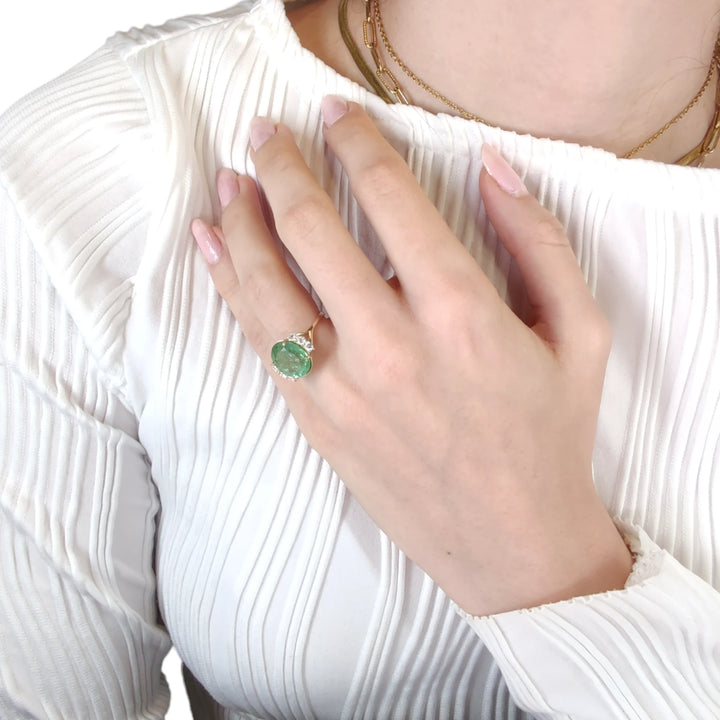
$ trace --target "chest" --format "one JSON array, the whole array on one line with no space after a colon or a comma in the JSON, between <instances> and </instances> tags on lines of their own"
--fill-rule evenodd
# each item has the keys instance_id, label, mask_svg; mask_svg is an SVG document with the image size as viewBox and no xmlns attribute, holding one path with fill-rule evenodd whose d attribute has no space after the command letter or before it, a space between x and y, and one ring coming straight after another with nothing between
<instances>
[{"instance_id":1,"label":"chest","mask_svg":"<svg viewBox=\"0 0 720 720\"><path fill-rule=\"evenodd\" d=\"M308 447L273 384L207 280L203 265L184 263L174 268L178 287L192 290L184 313L175 324L156 328L167 341L141 428L162 502L157 555L161 610L171 634L190 669L221 703L258 716L379 717L438 717L442 707L447 717L491 718L498 703L510 708L507 691L490 655L435 585L391 544L346 491L329 466ZM719 583L720 538L712 531L720 514L717 483L720 454L720 306L718 242L699 227L680 237L671 212L662 221L637 214L631 223L623 212L585 200L555 202L551 186L533 188L566 226L584 274L615 333L603 399L594 462L597 488L611 513L641 525L657 542L706 579ZM456 234L514 307L522 308L523 294L512 263L487 223L468 183L472 173L445 172L447 185L427 181L425 188ZM391 273L377 238L348 194L341 175L330 173L325 182L346 223L382 274ZM434 158L415 151L407 156L417 176L438 177Z\"/></svg>"}]
</instances>

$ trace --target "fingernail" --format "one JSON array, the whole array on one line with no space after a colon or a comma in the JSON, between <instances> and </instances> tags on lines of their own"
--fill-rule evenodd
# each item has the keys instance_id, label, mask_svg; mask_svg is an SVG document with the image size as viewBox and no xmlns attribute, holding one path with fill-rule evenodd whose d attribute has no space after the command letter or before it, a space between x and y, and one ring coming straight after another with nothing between
<instances>
[{"instance_id":1,"label":"fingernail","mask_svg":"<svg viewBox=\"0 0 720 720\"><path fill-rule=\"evenodd\" d=\"M523 182L514 170L496 149L486 143L482 147L481 153L482 161L486 170L499 186L507 193L515 197L520 197L528 194L528 190Z\"/></svg>"},{"instance_id":2,"label":"fingernail","mask_svg":"<svg viewBox=\"0 0 720 720\"><path fill-rule=\"evenodd\" d=\"M199 219L195 219L191 224L191 232L206 261L210 265L214 265L218 263L222 255L223 246L221 241L209 226L203 221Z\"/></svg>"},{"instance_id":3,"label":"fingernail","mask_svg":"<svg viewBox=\"0 0 720 720\"><path fill-rule=\"evenodd\" d=\"M277 129L275 124L269 118L263 117L255 117L250 124L250 142L253 149L257 150L271 137L276 134Z\"/></svg>"},{"instance_id":4,"label":"fingernail","mask_svg":"<svg viewBox=\"0 0 720 720\"><path fill-rule=\"evenodd\" d=\"M227 168L222 168L217 175L216 182L218 195L222 209L225 209L236 196L239 190L236 174L231 170Z\"/></svg>"},{"instance_id":5,"label":"fingernail","mask_svg":"<svg viewBox=\"0 0 720 720\"><path fill-rule=\"evenodd\" d=\"M321 112L325 125L329 127L346 114L349 109L348 103L341 97L336 95L329 95L324 97L321 103Z\"/></svg>"}]
</instances>

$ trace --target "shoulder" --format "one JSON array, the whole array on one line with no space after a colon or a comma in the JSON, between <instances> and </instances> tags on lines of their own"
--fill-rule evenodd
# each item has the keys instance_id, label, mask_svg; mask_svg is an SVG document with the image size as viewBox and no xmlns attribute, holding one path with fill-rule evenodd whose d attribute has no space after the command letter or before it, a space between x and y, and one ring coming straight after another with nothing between
<instances>
[{"instance_id":1,"label":"shoulder","mask_svg":"<svg viewBox=\"0 0 720 720\"><path fill-rule=\"evenodd\" d=\"M183 191L182 181L189 169L206 164L191 152L202 118L194 109L202 102L202 89L219 65L217 53L234 54L235 48L252 42L255 24L283 8L279 0L246 1L215 15L182 18L158 27L147 27L117 34L87 59L22 99L0 117L0 181L23 227L23 239L30 242L51 281L90 346L102 355L124 332L137 278L147 257L150 234L162 231L163 220L158 215L194 203L189 191L173 208L170 197ZM0 230L5 242L20 242L11 237L0 216Z\"/></svg>"},{"instance_id":2,"label":"shoulder","mask_svg":"<svg viewBox=\"0 0 720 720\"><path fill-rule=\"evenodd\" d=\"M231 33L238 40L248 40L253 36L255 27L265 22L282 8L283 4L282 0L243 0L228 8L211 14L189 15L169 20L162 25L131 28L127 31L117 33L107 41L106 45L130 66L142 61L168 55L175 62L183 66L193 59L182 56L183 52L193 48L208 50L208 43L221 42Z\"/></svg>"},{"instance_id":3,"label":"shoulder","mask_svg":"<svg viewBox=\"0 0 720 720\"><path fill-rule=\"evenodd\" d=\"M147 148L152 142L152 115L160 95L181 94L181 84L191 85L193 76L212 75L211 65L198 66L198 55L208 56L223 40L246 41L252 36L250 15L262 15L263 6L276 4L279 0L247 0L225 11L212 15L187 17L169 21L164 26L136 29L115 34L98 50L79 64L28 95L0 116L0 177L21 210L26 206L35 213L40 210L29 199L48 184L57 185L61 180L80 180L79 164L86 170L89 166L137 177L137 162L144 166L148 160ZM121 155L114 154L122 147Z\"/></svg>"},{"instance_id":4,"label":"shoulder","mask_svg":"<svg viewBox=\"0 0 720 720\"><path fill-rule=\"evenodd\" d=\"M0 180L28 226L30 237L41 245L44 237L53 236L53 250L70 244L60 240L68 234L76 240L90 229L150 209L156 196L148 190L159 172L167 183L167 168L160 167L171 155L168 145L191 143L204 119L202 108L207 87L222 87L223 75L237 84L238 64L243 65L242 49L255 38L257 25L266 26L283 13L281 0L248 0L218 14L180 18L159 27L147 27L117 34L84 61L22 99L0 117ZM46 258L53 265L59 257Z\"/></svg>"}]
</instances>

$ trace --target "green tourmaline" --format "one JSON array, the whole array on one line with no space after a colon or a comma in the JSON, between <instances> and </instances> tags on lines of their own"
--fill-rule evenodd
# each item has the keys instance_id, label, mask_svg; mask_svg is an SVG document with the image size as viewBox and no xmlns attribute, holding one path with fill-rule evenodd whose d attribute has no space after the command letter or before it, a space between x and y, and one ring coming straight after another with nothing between
<instances>
[{"instance_id":1,"label":"green tourmaline","mask_svg":"<svg viewBox=\"0 0 720 720\"><path fill-rule=\"evenodd\" d=\"M273 364L280 374L290 379L298 379L303 377L310 372L312 365L312 359L307 351L295 342L285 340L275 344L272 348L271 353L271 357Z\"/></svg>"}]
</instances>

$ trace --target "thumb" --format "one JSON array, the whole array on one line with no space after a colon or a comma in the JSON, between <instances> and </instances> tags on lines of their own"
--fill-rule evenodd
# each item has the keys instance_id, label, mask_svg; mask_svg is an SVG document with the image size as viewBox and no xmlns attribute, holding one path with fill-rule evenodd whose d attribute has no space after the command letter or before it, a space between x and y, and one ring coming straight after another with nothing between
<instances>
[{"instance_id":1,"label":"thumb","mask_svg":"<svg viewBox=\"0 0 720 720\"><path fill-rule=\"evenodd\" d=\"M552 345L562 345L577 337L578 331L599 313L560 222L531 195L520 178L508 163L494 148L486 144L482 148L483 171L480 178L480 189L490 221L507 250L515 259L525 284L532 311L532 325L537 334Z\"/></svg>"}]
</instances>

